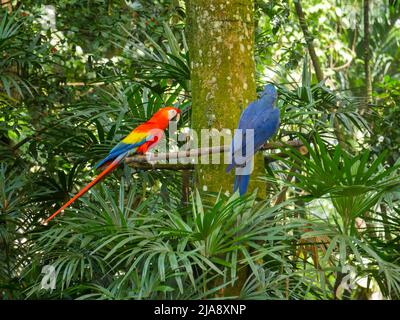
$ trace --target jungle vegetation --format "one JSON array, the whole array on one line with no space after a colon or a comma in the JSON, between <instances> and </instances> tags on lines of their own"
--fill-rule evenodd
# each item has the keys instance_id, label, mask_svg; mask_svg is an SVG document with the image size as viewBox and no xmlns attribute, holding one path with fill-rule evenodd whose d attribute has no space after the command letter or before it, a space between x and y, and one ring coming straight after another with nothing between
<instances>
[{"instance_id":1,"label":"jungle vegetation","mask_svg":"<svg viewBox=\"0 0 400 320\"><path fill-rule=\"evenodd\" d=\"M152 0L1 0L0 25L0 299L293 299L399 299L400 291L400 3L396 0ZM278 88L278 106L281 112L281 127L271 142L280 144L280 148L259 153L250 191L244 198L232 193L233 175L226 174L223 166L196 166L193 170L135 168L125 164L47 226L42 221L95 176L94 166L123 137L162 106L176 105L183 111L178 130L185 132L186 128L235 128L242 110L268 82ZM57 279L52 287L43 287L43 280L50 265ZM302 147L286 145L291 141L299 141Z\"/></svg>"}]
</instances>

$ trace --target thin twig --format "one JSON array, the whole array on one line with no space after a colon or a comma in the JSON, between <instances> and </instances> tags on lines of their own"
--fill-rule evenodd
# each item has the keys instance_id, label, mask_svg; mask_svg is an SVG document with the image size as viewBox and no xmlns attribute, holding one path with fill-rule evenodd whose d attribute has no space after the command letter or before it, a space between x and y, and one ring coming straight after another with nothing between
<instances>
[{"instance_id":1,"label":"thin twig","mask_svg":"<svg viewBox=\"0 0 400 320\"><path fill-rule=\"evenodd\" d=\"M363 41L364 57L364 64L365 80L366 90L365 95L366 101L364 110L367 109L368 105L371 101L372 91L372 85L370 65L370 51L369 47L370 43L369 42L370 37L369 30L370 27L369 22L369 0L364 0L364 37Z\"/></svg>"},{"instance_id":2,"label":"thin twig","mask_svg":"<svg viewBox=\"0 0 400 320\"><path fill-rule=\"evenodd\" d=\"M270 150L283 148L289 146L295 148L297 148L303 146L303 143L299 140L291 140L293 141L283 142L275 142L263 144L265 145L261 147L260 150Z\"/></svg>"},{"instance_id":3,"label":"thin twig","mask_svg":"<svg viewBox=\"0 0 400 320\"><path fill-rule=\"evenodd\" d=\"M105 82L95 82L91 83L79 82L69 82L62 84L65 86L79 87L86 86L100 86L105 85Z\"/></svg>"},{"instance_id":4,"label":"thin twig","mask_svg":"<svg viewBox=\"0 0 400 320\"><path fill-rule=\"evenodd\" d=\"M296 11L299 21L308 49L314 68L318 82L322 82L324 79L324 75L317 54L316 54L312 36L309 30L300 0L298 0L294 2Z\"/></svg>"}]
</instances>

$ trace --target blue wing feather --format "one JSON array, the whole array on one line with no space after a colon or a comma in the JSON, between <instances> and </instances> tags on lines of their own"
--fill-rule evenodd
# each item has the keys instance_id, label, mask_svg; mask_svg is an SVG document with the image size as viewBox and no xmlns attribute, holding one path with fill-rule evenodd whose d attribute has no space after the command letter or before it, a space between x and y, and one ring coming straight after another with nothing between
<instances>
[{"instance_id":1,"label":"blue wing feather","mask_svg":"<svg viewBox=\"0 0 400 320\"><path fill-rule=\"evenodd\" d=\"M240 190L239 191L239 193L241 196L245 194L249 183L250 175L235 175L234 186L234 191Z\"/></svg>"},{"instance_id":2,"label":"blue wing feather","mask_svg":"<svg viewBox=\"0 0 400 320\"><path fill-rule=\"evenodd\" d=\"M239 125L238 129L242 129L242 133L236 133L233 139L232 144L232 148L233 148L235 140L239 138L240 134L242 137L242 142L240 148L232 150L233 158L232 164L228 166L227 171L228 172L232 169L235 164L234 163L235 154L237 155L241 153L242 156L246 155L246 158L250 158L263 144L275 134L279 126L280 114L279 109L275 108L273 109L267 109L257 117L253 117L258 120L254 123L254 121L243 122L242 125ZM254 129L254 150L250 150L250 153L246 154L246 129Z\"/></svg>"},{"instance_id":3,"label":"blue wing feather","mask_svg":"<svg viewBox=\"0 0 400 320\"><path fill-rule=\"evenodd\" d=\"M127 144L123 142L118 143L109 153L104 159L97 163L95 167L96 169L100 167L106 163L115 159L122 154L123 154L129 151L133 151L133 149L136 149L148 140L148 136L146 138L137 143L133 144Z\"/></svg>"}]
</instances>

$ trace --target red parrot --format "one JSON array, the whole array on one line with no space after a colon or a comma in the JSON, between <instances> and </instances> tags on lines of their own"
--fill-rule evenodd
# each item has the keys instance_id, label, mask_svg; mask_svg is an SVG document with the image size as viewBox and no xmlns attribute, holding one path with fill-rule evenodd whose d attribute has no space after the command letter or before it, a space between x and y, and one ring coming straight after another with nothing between
<instances>
[{"instance_id":1,"label":"red parrot","mask_svg":"<svg viewBox=\"0 0 400 320\"><path fill-rule=\"evenodd\" d=\"M159 110L146 122L137 127L110 151L108 155L96 165L96 168L105 167L105 169L92 181L81 190L51 216L45 221L47 223L83 195L106 176L118 167L117 166L129 155L143 154L156 145L158 141L162 138L164 131L168 126L170 121L179 121L180 117L180 110L173 107L164 107Z\"/></svg>"}]
</instances>

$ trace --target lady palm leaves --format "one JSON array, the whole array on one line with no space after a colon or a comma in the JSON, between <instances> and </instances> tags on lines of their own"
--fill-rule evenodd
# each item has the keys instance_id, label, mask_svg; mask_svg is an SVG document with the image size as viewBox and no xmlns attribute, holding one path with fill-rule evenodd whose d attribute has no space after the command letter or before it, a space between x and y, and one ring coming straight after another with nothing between
<instances>
[{"instance_id":1,"label":"lady palm leaves","mask_svg":"<svg viewBox=\"0 0 400 320\"><path fill-rule=\"evenodd\" d=\"M9 14L5 9L0 23L0 48L2 48L4 44L3 44L5 40L6 39L10 38L17 34L18 30L22 25L22 23L16 23L15 21L15 17L16 15L9 17Z\"/></svg>"},{"instance_id":2,"label":"lady palm leaves","mask_svg":"<svg viewBox=\"0 0 400 320\"><path fill-rule=\"evenodd\" d=\"M318 217L313 220L307 220L308 224L308 231L303 234L301 238L308 239L313 239L317 236L321 236L328 237L329 241L325 243L326 248L322 253L319 261L321 269L326 271L330 269L342 272L344 268L348 267L357 271L357 278L369 277L377 282L384 293L388 296L397 296L400 292L400 269L398 265L393 263L378 250L376 246L371 245L371 242L365 240L368 234L361 235L366 230L355 230L349 234L345 233L333 224L329 225L325 219Z\"/></svg>"},{"instance_id":3,"label":"lady palm leaves","mask_svg":"<svg viewBox=\"0 0 400 320\"><path fill-rule=\"evenodd\" d=\"M22 40L25 36L24 23L17 19L20 12L16 11L15 13L11 14L4 10L4 14L0 12L0 55L2 58L0 61L0 88L6 92L8 96L13 96L12 89L22 98L24 90L31 94L30 84L19 76L17 70L33 65L37 65L39 59L36 54L33 53L34 50L41 51L41 49L38 43L38 38L29 39L29 44ZM30 50L26 50L28 46Z\"/></svg>"},{"instance_id":4,"label":"lady palm leaves","mask_svg":"<svg viewBox=\"0 0 400 320\"><path fill-rule=\"evenodd\" d=\"M307 156L295 149L286 150L290 158L280 160L293 169L289 174L295 177L295 182L289 183L301 196L308 204L315 203L316 199L324 198L330 201L334 210L322 215L311 206L307 205L309 212L306 219L294 219L301 225L307 226L302 232L300 244L306 241L313 250L313 258L315 267L325 270L331 269L340 271L342 267L350 265L358 269L358 276L366 275L372 277L388 295L399 295L400 283L400 268L382 255L373 244L374 240L366 241L366 238L374 239L378 230L371 224L376 216L375 209L380 202L391 194L398 192L400 186L399 163L391 167L387 167L385 163L387 153L383 153L374 158L368 150L352 156L339 145L333 146L326 142L317 134L310 142L300 137L308 151ZM358 225L357 219L368 222L363 226Z\"/></svg>"},{"instance_id":5,"label":"lady palm leaves","mask_svg":"<svg viewBox=\"0 0 400 320\"><path fill-rule=\"evenodd\" d=\"M359 114L358 108L362 102L348 96L341 92L335 92L331 90L323 83L312 84L311 79L311 75L309 62L307 56L304 60L301 85L297 83L292 79L284 77L281 81L289 84L287 85L278 87L279 98L281 105L281 118L287 129L294 125L301 132L318 132L322 134L328 134L327 125L332 131L335 127L337 121L345 128L347 132L351 133L357 129L361 131L370 131L370 128L365 118Z\"/></svg>"},{"instance_id":6,"label":"lady palm leaves","mask_svg":"<svg viewBox=\"0 0 400 320\"><path fill-rule=\"evenodd\" d=\"M310 155L309 157L302 155L298 150L289 150L290 160L282 159L282 161L301 170L305 174L293 173L299 180L299 187L316 197L320 197L329 194L333 197L354 196L362 195L368 192L376 192L381 194L399 186L400 179L397 173L399 169L399 164L383 170L386 153L382 153L379 157L370 162L371 154L367 151L355 156L349 155L339 144L334 147L325 145L321 138L317 135L313 145L308 142L302 137L300 137L307 149Z\"/></svg>"},{"instance_id":7,"label":"lady palm leaves","mask_svg":"<svg viewBox=\"0 0 400 320\"><path fill-rule=\"evenodd\" d=\"M238 264L242 268L249 266L251 282L254 287L254 281L264 281L264 288L260 291L270 290L261 276L260 269L268 260L279 256L280 252L287 249L287 230L291 227L283 219L280 210L284 205L270 208L267 204L254 206L254 198L248 199L233 198L229 199L217 199L214 204L204 204L199 194L194 195L194 207L190 210L177 210L172 206L167 210L157 205L161 200L159 195L150 196L143 202L137 202L137 191L133 185L126 193L122 182L118 198L104 186L102 192L92 191L93 199L87 200L84 208L78 210L68 209L61 223L39 234L33 250L37 252L43 252L41 259L54 266L57 272L58 286L63 289L64 294L79 290L82 285L93 293L84 294L81 298L114 298L120 294L118 290L127 290L131 292L129 296L136 298L213 296L219 290L232 284L236 280ZM216 278L226 279L219 286L213 288L212 284ZM37 287L32 287L30 294L39 294ZM282 291L284 286L282 277Z\"/></svg>"},{"instance_id":8,"label":"lady palm leaves","mask_svg":"<svg viewBox=\"0 0 400 320\"><path fill-rule=\"evenodd\" d=\"M28 194L26 177L19 174L16 170L12 170L2 163L0 167L0 286L2 289L1 293L2 299L12 299L20 294L20 288L26 284L18 281L20 272L29 262L25 260L29 244L26 237L31 230L33 225L31 208L28 204Z\"/></svg>"},{"instance_id":9,"label":"lady palm leaves","mask_svg":"<svg viewBox=\"0 0 400 320\"><path fill-rule=\"evenodd\" d=\"M353 157L338 145L334 147L325 145L321 138L317 135L312 145L302 138L304 144L310 153L308 157L295 150L288 151L291 160L283 159L286 164L297 169L297 172L291 173L296 179L295 187L305 192L304 199L328 198L342 219L339 227L344 234L354 233L354 222L357 217L367 217L369 213L382 198L384 194L389 194L400 187L399 164L389 168L384 168L385 152L372 161L369 150Z\"/></svg>"},{"instance_id":10,"label":"lady palm leaves","mask_svg":"<svg viewBox=\"0 0 400 320\"><path fill-rule=\"evenodd\" d=\"M125 53L136 60L136 71L138 78L151 88L154 81L159 82L166 79L179 83L184 90L189 91L190 70L185 37L183 30L180 34L182 38L183 48L168 24L164 22L163 26L165 33L165 40L161 45L153 40L145 31L141 31L141 35L145 37L145 41L141 41L138 37L126 30L128 39L121 38L127 42L124 49ZM148 41L149 45L145 45Z\"/></svg>"}]
</instances>

